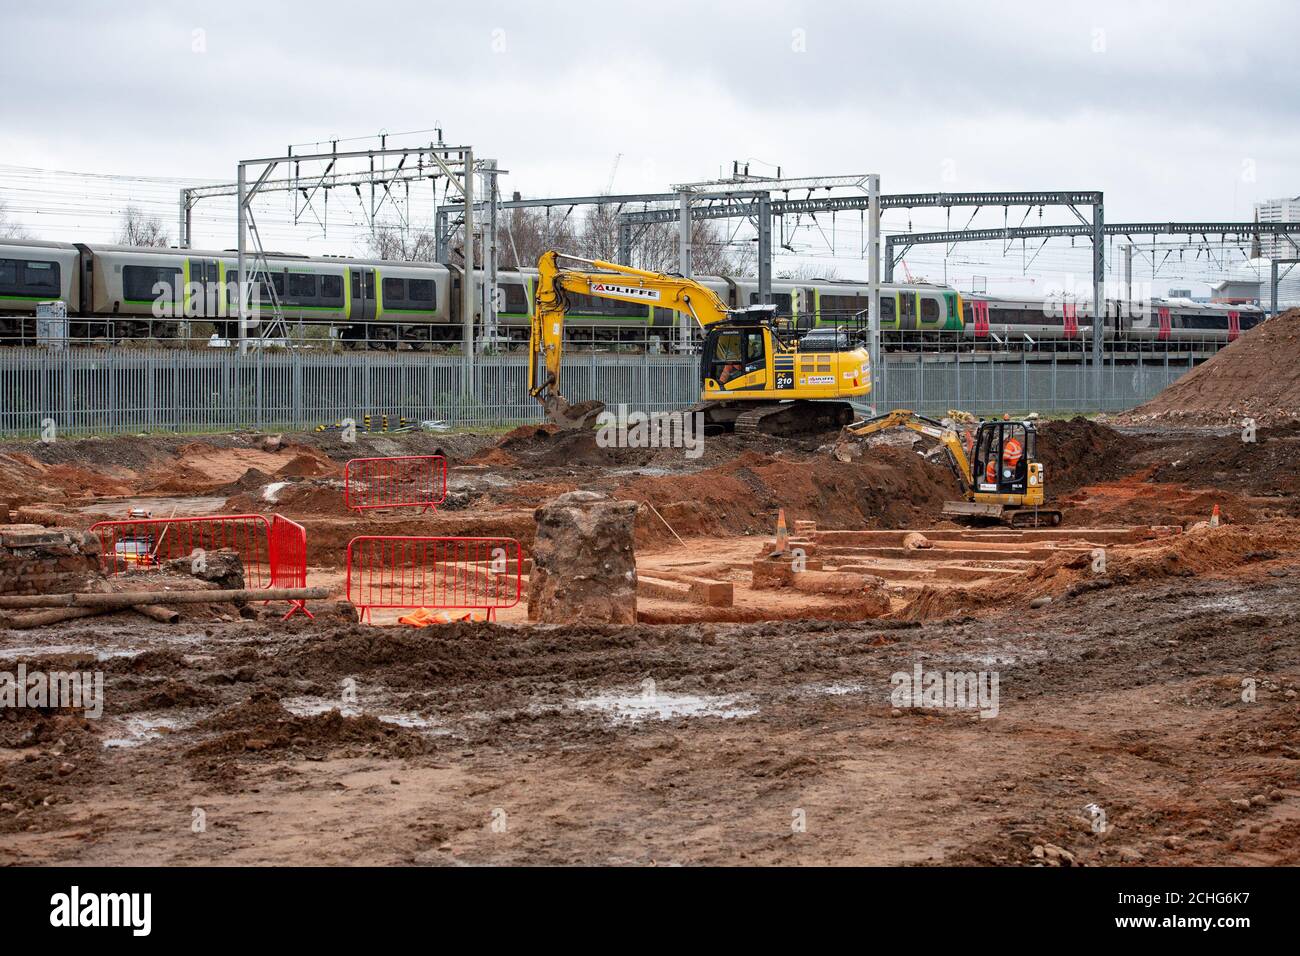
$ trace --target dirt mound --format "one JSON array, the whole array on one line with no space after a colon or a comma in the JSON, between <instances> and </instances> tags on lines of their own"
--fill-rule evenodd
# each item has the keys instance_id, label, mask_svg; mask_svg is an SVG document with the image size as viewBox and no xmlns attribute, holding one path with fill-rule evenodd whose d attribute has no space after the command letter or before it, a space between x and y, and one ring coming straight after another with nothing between
<instances>
[{"instance_id":1,"label":"dirt mound","mask_svg":"<svg viewBox=\"0 0 1300 956\"><path fill-rule=\"evenodd\" d=\"M1130 457L1141 448L1141 442L1114 429L1081 417L1040 423L1037 449L1038 455L1045 467L1049 495L1057 495L1071 491L1083 485L1119 478L1131 472Z\"/></svg>"},{"instance_id":2,"label":"dirt mound","mask_svg":"<svg viewBox=\"0 0 1300 956\"><path fill-rule=\"evenodd\" d=\"M1300 416L1300 309L1292 309L1251 329L1208 361L1182 377L1150 401L1130 411L1124 418L1132 422L1158 421L1191 425L1237 425L1245 418L1252 418L1261 424L1273 424Z\"/></svg>"},{"instance_id":3,"label":"dirt mound","mask_svg":"<svg viewBox=\"0 0 1300 956\"><path fill-rule=\"evenodd\" d=\"M412 729L384 722L371 715L344 716L339 710L308 716L298 716L287 711L276 697L265 692L257 692L246 702L220 711L196 725L199 730L218 731L217 735L186 750L186 756L201 761L208 758L281 750L291 748L311 752L319 752L342 748L387 756L408 756L426 752L432 748L428 740Z\"/></svg>"},{"instance_id":4,"label":"dirt mound","mask_svg":"<svg viewBox=\"0 0 1300 956\"><path fill-rule=\"evenodd\" d=\"M498 448L522 465L539 467L582 466L633 466L647 463L655 456L655 450L612 447L602 447L598 442L598 431L593 429L562 431L552 425L526 426L509 433L501 442ZM472 461L479 462L484 460L476 456Z\"/></svg>"},{"instance_id":5,"label":"dirt mound","mask_svg":"<svg viewBox=\"0 0 1300 956\"><path fill-rule=\"evenodd\" d=\"M333 481L307 480L288 485L278 491L275 502L262 502L260 508L269 511L278 511L298 515L345 515L354 514L345 506L344 491L340 484Z\"/></svg>"},{"instance_id":6,"label":"dirt mound","mask_svg":"<svg viewBox=\"0 0 1300 956\"><path fill-rule=\"evenodd\" d=\"M1233 523L1251 523L1268 518L1275 512L1285 514L1294 510L1296 506L1292 501L1277 501L1277 508L1263 507L1244 497L1222 489L1196 488L1177 483L1150 480L1150 468L1122 480L1084 487L1053 499L1063 512L1065 526L1169 525L1187 527L1196 522L1208 519L1215 505L1219 505L1223 519Z\"/></svg>"},{"instance_id":7,"label":"dirt mound","mask_svg":"<svg viewBox=\"0 0 1300 956\"><path fill-rule=\"evenodd\" d=\"M805 457L745 452L726 464L694 473L635 478L618 486L614 496L650 503L678 535L703 534L772 533L777 509L785 508L788 521L807 519L816 521L821 528L894 528L933 523L941 513L943 502L959 495L950 469L907 450L886 446L873 448L857 462L844 463L816 454ZM638 519L638 544L672 540L672 534L654 514L645 514Z\"/></svg>"},{"instance_id":8,"label":"dirt mound","mask_svg":"<svg viewBox=\"0 0 1300 956\"><path fill-rule=\"evenodd\" d=\"M276 476L281 478L294 477L318 477L337 474L339 470L338 466L324 454L315 450L299 446L293 450L297 452L289 462L276 471Z\"/></svg>"},{"instance_id":9,"label":"dirt mound","mask_svg":"<svg viewBox=\"0 0 1300 956\"><path fill-rule=\"evenodd\" d=\"M1205 439L1197 443L1194 452L1154 471L1153 478L1159 481L1177 482L1205 486L1228 487L1257 495L1300 496L1300 420L1289 424L1256 430L1254 442L1243 441L1241 434Z\"/></svg>"},{"instance_id":10,"label":"dirt mound","mask_svg":"<svg viewBox=\"0 0 1300 956\"><path fill-rule=\"evenodd\" d=\"M250 467L235 481L215 489L217 493L230 496L245 495L256 497L260 495L262 489L276 480L265 472L255 467Z\"/></svg>"}]
</instances>

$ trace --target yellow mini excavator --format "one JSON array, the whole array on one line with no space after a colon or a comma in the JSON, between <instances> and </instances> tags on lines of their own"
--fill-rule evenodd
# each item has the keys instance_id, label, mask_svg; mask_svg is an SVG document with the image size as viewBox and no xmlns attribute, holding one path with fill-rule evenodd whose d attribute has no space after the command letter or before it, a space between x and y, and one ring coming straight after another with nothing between
<instances>
[{"instance_id":1,"label":"yellow mini excavator","mask_svg":"<svg viewBox=\"0 0 1300 956\"><path fill-rule=\"evenodd\" d=\"M701 402L693 411L703 411L706 435L724 431L789 435L839 428L853 421L855 411L846 399L868 395L871 387L868 351L846 332L833 329L800 330L780 328L773 304L731 310L711 289L691 279L548 251L540 257L529 349L529 394L541 402L549 418L564 428L586 427L603 406L594 401L570 406L560 392L565 318L570 294L628 301L689 315L706 330L700 364ZM560 268L560 258L583 264L589 271Z\"/></svg>"},{"instance_id":2,"label":"yellow mini excavator","mask_svg":"<svg viewBox=\"0 0 1300 956\"><path fill-rule=\"evenodd\" d=\"M943 509L944 514L970 519L996 520L1012 527L1034 527L1060 524L1061 511L1045 507L1046 493L1044 465L1037 458L1036 418L991 420L980 421L973 431L969 453L956 429L908 410L901 409L847 425L843 434L864 437L894 428L908 429L938 442L944 449L966 500L946 502Z\"/></svg>"}]
</instances>

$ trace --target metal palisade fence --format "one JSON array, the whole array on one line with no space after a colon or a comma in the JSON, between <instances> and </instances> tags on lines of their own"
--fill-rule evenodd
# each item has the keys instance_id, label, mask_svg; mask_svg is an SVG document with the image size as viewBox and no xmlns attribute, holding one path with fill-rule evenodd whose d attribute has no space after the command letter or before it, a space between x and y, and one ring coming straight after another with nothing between
<instances>
[{"instance_id":1,"label":"metal palisade fence","mask_svg":"<svg viewBox=\"0 0 1300 956\"><path fill-rule=\"evenodd\" d=\"M61 436L162 431L215 431L242 428L303 430L369 415L470 427L539 420L539 406L528 396L526 359L520 355L481 357L470 365L461 356L406 353L315 354L307 351L240 355L232 351L12 348L0 350L0 436L37 436L53 427ZM879 408L910 407L929 414L960 408L982 415L1021 410L1051 413L1123 409L1147 400L1192 367L1193 358L1165 354L1119 355L1108 360L1101 399L1088 394L1089 368L1048 354L968 353L936 355L892 354L881 373L876 396ZM699 395L698 357L690 355L576 353L565 364L564 394L572 401L596 399L650 412L694 405Z\"/></svg>"}]
</instances>

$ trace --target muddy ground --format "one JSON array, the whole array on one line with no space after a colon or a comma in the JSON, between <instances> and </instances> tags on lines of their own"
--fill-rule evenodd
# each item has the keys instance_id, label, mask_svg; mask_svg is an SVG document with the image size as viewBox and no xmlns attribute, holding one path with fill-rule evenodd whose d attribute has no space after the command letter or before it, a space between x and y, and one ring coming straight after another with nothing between
<instances>
[{"instance_id":1,"label":"muddy ground","mask_svg":"<svg viewBox=\"0 0 1300 956\"><path fill-rule=\"evenodd\" d=\"M1150 430L1117 433L1079 420L1043 426L1050 489L1078 527L1141 523L1191 527L1219 503L1227 524L1114 555L1107 574L1053 564L1004 593L924 596L887 620L541 628L480 624L417 630L348 624L322 603L315 623L252 607L247 618L200 605L173 626L123 615L26 631L0 630L0 670L102 670L106 679L103 717L5 708L0 714L0 858L7 863L683 864L1300 864L1300 522L1295 520L1300 442L1294 430L1266 428L1250 451L1234 435ZM826 528L934 527L953 485L945 467L899 442L874 446L852 463L833 461L822 440L711 441L699 461L647 450L603 450L525 429L509 435L366 437L365 453L444 450L452 462L450 504L433 517L350 516L339 506L338 465L359 451L329 435L206 439L121 439L3 447L12 507L83 525L151 498L161 511L279 510L308 524L312 580L335 581L346 536L374 526L427 533L529 533L532 507L560 491L589 486L654 504L660 514L638 517L638 546L650 555L680 548L666 523L692 548L770 533L776 507ZM923 669L998 674L997 713L909 707L892 696L892 676Z\"/></svg>"}]
</instances>

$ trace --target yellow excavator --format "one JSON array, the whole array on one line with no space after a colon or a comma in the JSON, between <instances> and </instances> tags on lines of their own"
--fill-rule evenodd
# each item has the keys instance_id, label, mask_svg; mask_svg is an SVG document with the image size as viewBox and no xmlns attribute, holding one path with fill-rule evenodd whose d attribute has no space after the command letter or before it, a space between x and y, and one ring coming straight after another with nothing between
<instances>
[{"instance_id":1,"label":"yellow excavator","mask_svg":"<svg viewBox=\"0 0 1300 956\"><path fill-rule=\"evenodd\" d=\"M1035 527L1061 524L1060 510L1045 507L1046 496L1045 469L1037 454L1037 418L989 420L979 421L970 437L969 452L955 428L912 411L899 409L845 426L843 436L865 437L895 428L907 429L938 442L945 450L965 500L945 502L943 513L967 519L997 520L1011 527Z\"/></svg>"},{"instance_id":2,"label":"yellow excavator","mask_svg":"<svg viewBox=\"0 0 1300 956\"><path fill-rule=\"evenodd\" d=\"M603 406L599 401L570 405L560 393L565 319L570 294L632 302L689 315L706 330L700 364L701 403L691 411L703 411L705 433L735 432L787 435L841 428L854 420L854 409L846 399L868 395L871 389L869 353L846 332L833 329L798 330L781 328L772 305L759 305L732 311L711 289L691 279L548 251L540 257L529 348L528 393L542 403L548 418L565 428L587 427ZM582 264L586 269L561 269L560 259Z\"/></svg>"}]
</instances>

